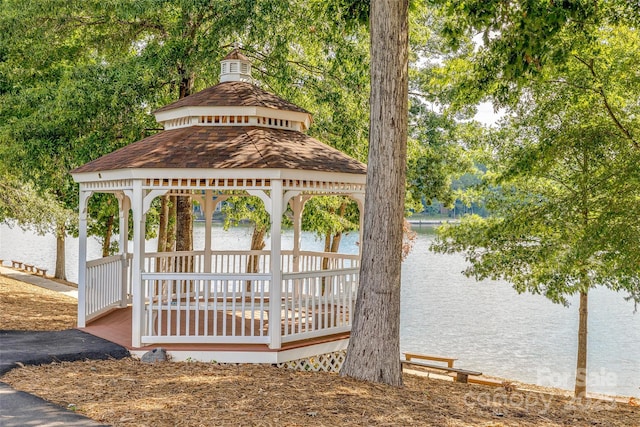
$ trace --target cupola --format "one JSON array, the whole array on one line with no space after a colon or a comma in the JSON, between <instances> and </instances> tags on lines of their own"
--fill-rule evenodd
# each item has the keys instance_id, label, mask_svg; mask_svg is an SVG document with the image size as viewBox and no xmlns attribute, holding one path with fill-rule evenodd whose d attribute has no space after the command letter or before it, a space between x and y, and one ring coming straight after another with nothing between
<instances>
[{"instance_id":1,"label":"cupola","mask_svg":"<svg viewBox=\"0 0 640 427\"><path fill-rule=\"evenodd\" d=\"M251 77L251 61L235 47L221 62L220 83L174 102L155 111L156 120L167 130L195 126L218 127L245 126L291 130L302 132L309 128L312 118L309 112L262 89L255 85Z\"/></svg>"},{"instance_id":2,"label":"cupola","mask_svg":"<svg viewBox=\"0 0 640 427\"><path fill-rule=\"evenodd\" d=\"M247 57L240 53L238 48L236 48L226 56L221 62L220 82L239 81L252 82L251 71L251 62Z\"/></svg>"}]
</instances>

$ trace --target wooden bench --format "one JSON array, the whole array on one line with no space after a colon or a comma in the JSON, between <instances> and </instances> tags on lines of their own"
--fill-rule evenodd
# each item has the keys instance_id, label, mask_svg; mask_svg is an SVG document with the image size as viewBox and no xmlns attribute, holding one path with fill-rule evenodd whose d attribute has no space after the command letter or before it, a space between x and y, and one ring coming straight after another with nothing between
<instances>
[{"instance_id":1,"label":"wooden bench","mask_svg":"<svg viewBox=\"0 0 640 427\"><path fill-rule=\"evenodd\" d=\"M26 264L24 264L24 270L32 272L34 272L34 265Z\"/></svg>"},{"instance_id":2,"label":"wooden bench","mask_svg":"<svg viewBox=\"0 0 640 427\"><path fill-rule=\"evenodd\" d=\"M456 374L456 381L462 383L468 383L469 376L481 376L483 372L473 371L445 366L414 361L401 359L401 366L404 368L405 365L416 366L429 369L438 370L444 371L448 373L451 372Z\"/></svg>"},{"instance_id":3,"label":"wooden bench","mask_svg":"<svg viewBox=\"0 0 640 427\"><path fill-rule=\"evenodd\" d=\"M12 260L12 268L17 268L22 269L23 265L23 263L19 261Z\"/></svg>"},{"instance_id":4,"label":"wooden bench","mask_svg":"<svg viewBox=\"0 0 640 427\"><path fill-rule=\"evenodd\" d=\"M46 277L47 269L40 268L35 266L36 274L40 274L44 277Z\"/></svg>"},{"instance_id":5,"label":"wooden bench","mask_svg":"<svg viewBox=\"0 0 640 427\"><path fill-rule=\"evenodd\" d=\"M446 362L448 367L451 368L453 367L454 363L457 359L453 358L438 356L418 354L416 353L405 352L404 354L407 361L411 361L413 359L432 360L430 361Z\"/></svg>"}]
</instances>

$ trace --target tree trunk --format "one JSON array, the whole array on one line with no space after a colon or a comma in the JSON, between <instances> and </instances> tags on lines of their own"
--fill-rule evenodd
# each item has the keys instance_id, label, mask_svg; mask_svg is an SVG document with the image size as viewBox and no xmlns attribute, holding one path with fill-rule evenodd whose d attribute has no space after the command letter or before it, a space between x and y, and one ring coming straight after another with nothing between
<instances>
[{"instance_id":1,"label":"tree trunk","mask_svg":"<svg viewBox=\"0 0 640 427\"><path fill-rule=\"evenodd\" d=\"M175 250L176 244L176 232L177 210L177 196L170 196L169 202L169 213L167 229L167 238L165 247L164 251L170 252Z\"/></svg>"},{"instance_id":2,"label":"tree trunk","mask_svg":"<svg viewBox=\"0 0 640 427\"><path fill-rule=\"evenodd\" d=\"M176 247L176 251L193 251L193 209L191 196L176 196L176 236L175 241ZM179 100L192 94L194 85L195 75L179 65L178 71L181 78L179 88ZM193 262L189 260L188 265L184 266L182 271L192 271Z\"/></svg>"},{"instance_id":3,"label":"tree trunk","mask_svg":"<svg viewBox=\"0 0 640 427\"><path fill-rule=\"evenodd\" d=\"M65 266L66 260L65 243L66 233L65 224L58 224L56 232L56 255L55 272L54 277L58 279L66 280L66 270Z\"/></svg>"},{"instance_id":4,"label":"tree trunk","mask_svg":"<svg viewBox=\"0 0 640 427\"><path fill-rule=\"evenodd\" d=\"M368 381L381 382L393 385L402 385L399 345L400 311L400 289L406 166L407 125L408 105L408 0L378 0L371 3L370 19L371 37L371 86L370 143L367 176L367 195L365 201L360 282L348 351L340 374Z\"/></svg>"},{"instance_id":5,"label":"tree trunk","mask_svg":"<svg viewBox=\"0 0 640 427\"><path fill-rule=\"evenodd\" d=\"M177 196L176 236L176 251L190 251L193 249L192 210L191 196ZM193 261L192 257L184 257L180 266L176 271L181 272L193 272Z\"/></svg>"},{"instance_id":6,"label":"tree trunk","mask_svg":"<svg viewBox=\"0 0 640 427\"><path fill-rule=\"evenodd\" d=\"M252 235L251 244L250 250L263 250L266 244L264 240L266 233L266 229L255 226L254 227ZM255 273L259 272L259 255L251 255L248 260L247 269L247 273ZM246 284L246 291L251 293L251 288L252 282L248 280Z\"/></svg>"},{"instance_id":7,"label":"tree trunk","mask_svg":"<svg viewBox=\"0 0 640 427\"><path fill-rule=\"evenodd\" d=\"M578 344L577 356L576 375L574 394L576 398L582 399L586 397L587 385L587 348L588 326L588 291L580 292L579 315Z\"/></svg>"},{"instance_id":8,"label":"tree trunk","mask_svg":"<svg viewBox=\"0 0 640 427\"><path fill-rule=\"evenodd\" d=\"M159 221L158 238L157 251L162 252L166 251L167 243L167 230L169 222L169 196L166 195L161 197L161 203L159 215Z\"/></svg>"},{"instance_id":9,"label":"tree trunk","mask_svg":"<svg viewBox=\"0 0 640 427\"><path fill-rule=\"evenodd\" d=\"M167 235L169 220L169 196L166 195L161 197L161 203L159 215L158 236L157 248L157 252L165 252L167 247ZM158 257L156 260L156 272L162 272L166 271L166 266L161 262L162 258Z\"/></svg>"},{"instance_id":10,"label":"tree trunk","mask_svg":"<svg viewBox=\"0 0 640 427\"><path fill-rule=\"evenodd\" d=\"M193 225L192 204L190 196L177 196L176 228L176 251L191 251L193 248Z\"/></svg>"},{"instance_id":11,"label":"tree trunk","mask_svg":"<svg viewBox=\"0 0 640 427\"><path fill-rule=\"evenodd\" d=\"M111 238L113 230L114 219L114 215L110 215L107 219L106 230L102 246L102 257L106 257L110 255L111 242Z\"/></svg>"}]
</instances>

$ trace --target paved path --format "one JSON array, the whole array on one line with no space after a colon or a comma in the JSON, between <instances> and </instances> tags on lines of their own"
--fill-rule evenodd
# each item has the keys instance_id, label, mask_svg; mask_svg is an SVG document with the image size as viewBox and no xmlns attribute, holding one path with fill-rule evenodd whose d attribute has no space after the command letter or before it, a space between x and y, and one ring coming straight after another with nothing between
<instances>
[{"instance_id":1,"label":"paved path","mask_svg":"<svg viewBox=\"0 0 640 427\"><path fill-rule=\"evenodd\" d=\"M7 277L20 281L28 283L58 292L62 294L76 298L78 297L78 292L76 288L39 276L4 266L0 266L0 274Z\"/></svg>"},{"instance_id":2,"label":"paved path","mask_svg":"<svg viewBox=\"0 0 640 427\"><path fill-rule=\"evenodd\" d=\"M17 362L26 365L37 365L51 363L56 361L99 360L104 360L112 358L119 359L129 356L129 352L123 347L93 335L74 329L60 331L0 331L0 375L1 375L18 366Z\"/></svg>"},{"instance_id":3,"label":"paved path","mask_svg":"<svg viewBox=\"0 0 640 427\"><path fill-rule=\"evenodd\" d=\"M5 427L23 427L28 426L51 427L63 426L78 427L85 427L105 426L79 414L65 410L38 397L27 393L15 390L4 383L0 382L0 426Z\"/></svg>"},{"instance_id":4,"label":"paved path","mask_svg":"<svg viewBox=\"0 0 640 427\"><path fill-rule=\"evenodd\" d=\"M0 331L0 376L20 365L36 365L50 363L55 361L100 360L112 358L119 359L130 355L125 348L111 342L75 329L61 331ZM86 417L47 402L36 396L16 390L0 381L0 427L16 427L31 426L52 427L57 426L86 427L105 426ZM11 278L56 291L77 298L76 289L42 277L0 266L0 274Z\"/></svg>"}]
</instances>

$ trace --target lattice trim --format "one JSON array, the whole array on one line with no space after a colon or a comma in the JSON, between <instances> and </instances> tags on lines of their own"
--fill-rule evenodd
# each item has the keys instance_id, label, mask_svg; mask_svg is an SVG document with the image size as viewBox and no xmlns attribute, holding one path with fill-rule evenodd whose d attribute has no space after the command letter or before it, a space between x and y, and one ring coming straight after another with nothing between
<instances>
[{"instance_id":1,"label":"lattice trim","mask_svg":"<svg viewBox=\"0 0 640 427\"><path fill-rule=\"evenodd\" d=\"M338 373L346 357L346 350L323 354L306 358L283 362L275 365L280 368L285 368L302 371L323 372L331 372Z\"/></svg>"}]
</instances>

